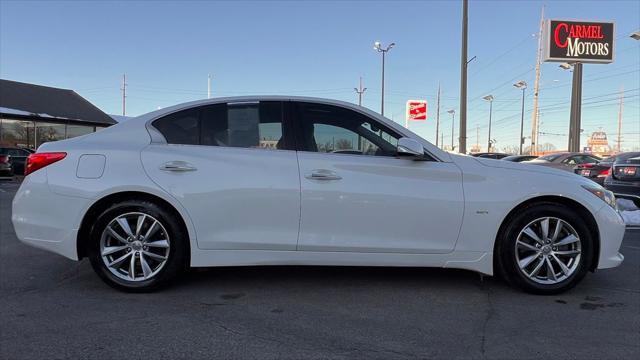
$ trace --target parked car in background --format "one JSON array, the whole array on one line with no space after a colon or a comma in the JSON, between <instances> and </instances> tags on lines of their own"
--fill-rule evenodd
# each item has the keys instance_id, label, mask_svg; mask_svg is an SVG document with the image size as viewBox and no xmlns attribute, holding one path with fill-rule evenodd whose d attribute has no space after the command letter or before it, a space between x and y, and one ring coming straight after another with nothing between
<instances>
[{"instance_id":1,"label":"parked car in background","mask_svg":"<svg viewBox=\"0 0 640 360\"><path fill-rule=\"evenodd\" d=\"M12 221L19 240L76 260L87 257L98 275L111 286L129 291L148 291L168 283L188 267L270 265L410 266L460 268L491 275L499 274L512 285L533 293L552 294L572 288L590 271L618 266L625 259L619 252L626 225L617 211L613 194L589 180L543 167L449 154L391 120L361 106L333 100L300 97L272 96L207 99L157 110L86 136L43 144L29 158L26 176L13 200Z\"/></svg>"},{"instance_id":2,"label":"parked car in background","mask_svg":"<svg viewBox=\"0 0 640 360\"><path fill-rule=\"evenodd\" d=\"M0 154L0 178L10 178L14 176L13 168L10 156L5 154Z\"/></svg>"},{"instance_id":3,"label":"parked car in background","mask_svg":"<svg viewBox=\"0 0 640 360\"><path fill-rule=\"evenodd\" d=\"M586 177L602 185L604 184L604 180L610 175L613 163L617 161L640 156L640 152L626 152L605 158L595 163L591 163L579 164L574 167L574 172L579 175Z\"/></svg>"},{"instance_id":4,"label":"parked car in background","mask_svg":"<svg viewBox=\"0 0 640 360\"><path fill-rule=\"evenodd\" d=\"M501 160L515 162L520 162L529 161L538 158L538 156L534 155L513 155L502 158Z\"/></svg>"},{"instance_id":5,"label":"parked car in background","mask_svg":"<svg viewBox=\"0 0 640 360\"><path fill-rule=\"evenodd\" d=\"M600 160L601 158L590 154L571 152L561 152L546 155L530 161L525 162L528 164L534 164L573 172L574 167L579 164L594 163Z\"/></svg>"},{"instance_id":6,"label":"parked car in background","mask_svg":"<svg viewBox=\"0 0 640 360\"><path fill-rule=\"evenodd\" d=\"M471 156L481 158L497 159L501 159L505 157L509 156L509 154L503 153L493 153L488 152L484 153L479 153L471 154Z\"/></svg>"},{"instance_id":7,"label":"parked car in background","mask_svg":"<svg viewBox=\"0 0 640 360\"><path fill-rule=\"evenodd\" d=\"M633 200L637 207L640 207L640 156L635 157L620 158L613 164L611 173L604 181L605 188L613 192L618 197Z\"/></svg>"},{"instance_id":8,"label":"parked car in background","mask_svg":"<svg viewBox=\"0 0 640 360\"><path fill-rule=\"evenodd\" d=\"M8 155L11 157L11 161L13 165L13 171L15 175L23 175L24 173L25 165L27 157L35 151L29 149L17 147L0 147L0 155Z\"/></svg>"}]
</instances>

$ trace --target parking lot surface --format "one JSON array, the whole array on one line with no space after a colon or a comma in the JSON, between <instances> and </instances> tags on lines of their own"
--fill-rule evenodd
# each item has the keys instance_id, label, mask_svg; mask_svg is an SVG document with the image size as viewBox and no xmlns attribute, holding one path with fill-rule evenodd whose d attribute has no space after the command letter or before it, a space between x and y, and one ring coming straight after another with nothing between
<instances>
[{"instance_id":1,"label":"parking lot surface","mask_svg":"<svg viewBox=\"0 0 640 360\"><path fill-rule=\"evenodd\" d=\"M622 246L625 262L618 268L588 274L584 281L568 293L555 296L533 296L512 289L496 279L465 271L411 268L289 267L259 267L194 270L168 289L153 294L127 294L111 289L99 280L86 260L75 262L22 244L16 239L10 220L12 198L19 184L0 181L0 359L60 359L65 358L126 359L271 358L276 359L321 358L344 359L482 358L501 359L551 358L560 359L605 359L640 358L640 231L628 231Z\"/></svg>"}]
</instances>

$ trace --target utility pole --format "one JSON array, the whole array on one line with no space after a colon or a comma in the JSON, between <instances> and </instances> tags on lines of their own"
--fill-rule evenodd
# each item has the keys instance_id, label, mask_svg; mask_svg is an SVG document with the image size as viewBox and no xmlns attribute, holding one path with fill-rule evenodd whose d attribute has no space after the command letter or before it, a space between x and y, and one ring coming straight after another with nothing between
<instances>
[{"instance_id":1,"label":"utility pole","mask_svg":"<svg viewBox=\"0 0 640 360\"><path fill-rule=\"evenodd\" d=\"M444 130L441 134L441 139L440 143L443 148L444 146L443 138L444 134Z\"/></svg>"},{"instance_id":2,"label":"utility pole","mask_svg":"<svg viewBox=\"0 0 640 360\"><path fill-rule=\"evenodd\" d=\"M466 153L466 141L467 119L467 67L468 63L467 54L468 26L468 0L463 0L462 31L461 65L461 76L460 99L460 120L459 143L459 153Z\"/></svg>"},{"instance_id":3,"label":"utility pole","mask_svg":"<svg viewBox=\"0 0 640 360\"><path fill-rule=\"evenodd\" d=\"M209 73L208 77L207 88L207 99L210 99L211 97L211 76Z\"/></svg>"},{"instance_id":4,"label":"utility pole","mask_svg":"<svg viewBox=\"0 0 640 360\"><path fill-rule=\"evenodd\" d=\"M534 87L534 99L532 115L532 127L531 148L530 155L537 155L538 139L538 106L539 90L540 78L542 55L542 41L544 25L544 7L543 5L541 14L540 27L538 37L538 45L537 52L536 65L535 69L536 71Z\"/></svg>"},{"instance_id":5,"label":"utility pole","mask_svg":"<svg viewBox=\"0 0 640 360\"><path fill-rule=\"evenodd\" d=\"M368 88L363 88L362 83L362 77L360 77L359 80L359 88L354 88L354 89L358 95L358 105L361 106L362 106L362 98L363 94L367 89Z\"/></svg>"},{"instance_id":6,"label":"utility pole","mask_svg":"<svg viewBox=\"0 0 640 360\"><path fill-rule=\"evenodd\" d=\"M440 86L440 82L439 81L438 86L437 100L436 119L436 147L438 147L439 125L440 125L440 94L441 90Z\"/></svg>"},{"instance_id":7,"label":"utility pole","mask_svg":"<svg viewBox=\"0 0 640 360\"><path fill-rule=\"evenodd\" d=\"M126 114L126 85L127 87L126 78L126 74L123 74L122 87L121 89L122 93L122 115L125 116Z\"/></svg>"},{"instance_id":8,"label":"utility pole","mask_svg":"<svg viewBox=\"0 0 640 360\"><path fill-rule=\"evenodd\" d=\"M624 95L623 97L624 90L623 92L624 88L622 87L621 86L620 93L620 101L618 119L618 124L617 145L617 152L620 153L621 151L621 133L622 125L623 107L623 103Z\"/></svg>"}]
</instances>

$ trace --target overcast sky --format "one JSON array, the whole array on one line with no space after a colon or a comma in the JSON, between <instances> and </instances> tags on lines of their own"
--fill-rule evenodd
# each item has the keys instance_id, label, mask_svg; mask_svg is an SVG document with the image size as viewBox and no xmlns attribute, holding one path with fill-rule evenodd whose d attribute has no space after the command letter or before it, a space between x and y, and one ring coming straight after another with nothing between
<instances>
[{"instance_id":1,"label":"overcast sky","mask_svg":"<svg viewBox=\"0 0 640 360\"><path fill-rule=\"evenodd\" d=\"M127 74L127 115L139 115L165 106L207 97L207 74L213 74L213 96L257 94L286 94L324 97L356 102L358 78L362 75L365 87L364 106L380 111L380 55L372 49L373 41L398 44L388 53L385 115L403 124L406 99L423 98L430 102L429 121L410 124L413 130L433 142L435 135L435 99L438 83L442 86L441 117L445 143L451 143L451 117L445 110L459 109L461 1L319 2L239 2L173 1L115 2L0 1L0 78L73 89L108 113L121 114L121 82L123 73ZM583 109L582 116L584 131L588 134L601 128L608 133L612 145L617 133L618 93L624 87L623 148L640 147L640 42L630 38L629 34L640 29L640 1L474 1L469 4L469 57L477 56L469 65L469 144L475 144L478 125L481 144L486 144L489 105L480 98L490 93L495 97L492 136L500 147L518 144L520 113L520 92L511 85L518 80L525 80L530 86L526 93L525 134L530 135L532 92L540 11L544 4L546 18L598 20L615 21L616 27L615 62L607 65L589 64L584 67ZM541 99L541 143L549 142L566 149L572 73L560 69L557 63L547 63L542 66Z\"/></svg>"}]
</instances>

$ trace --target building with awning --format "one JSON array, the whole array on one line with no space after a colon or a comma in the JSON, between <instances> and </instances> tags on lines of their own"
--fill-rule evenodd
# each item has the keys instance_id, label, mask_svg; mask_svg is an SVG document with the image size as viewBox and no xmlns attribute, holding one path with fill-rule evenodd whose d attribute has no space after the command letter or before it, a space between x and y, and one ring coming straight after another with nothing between
<instances>
[{"instance_id":1,"label":"building with awning","mask_svg":"<svg viewBox=\"0 0 640 360\"><path fill-rule=\"evenodd\" d=\"M66 139L94 132L117 123L115 120L72 90L44 86L0 79L0 145L24 147L34 149L45 142Z\"/></svg>"}]
</instances>

